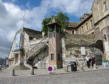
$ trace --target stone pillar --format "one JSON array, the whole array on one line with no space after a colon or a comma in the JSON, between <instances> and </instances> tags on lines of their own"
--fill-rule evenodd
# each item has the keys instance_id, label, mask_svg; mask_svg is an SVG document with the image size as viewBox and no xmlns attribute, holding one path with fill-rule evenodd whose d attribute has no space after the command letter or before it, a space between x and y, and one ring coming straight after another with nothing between
<instances>
[{"instance_id":1,"label":"stone pillar","mask_svg":"<svg viewBox=\"0 0 109 84\"><path fill-rule=\"evenodd\" d=\"M34 68L32 67L31 71L31 75L34 75Z\"/></svg>"},{"instance_id":2,"label":"stone pillar","mask_svg":"<svg viewBox=\"0 0 109 84\"><path fill-rule=\"evenodd\" d=\"M12 69L11 74L11 76L15 76L15 69Z\"/></svg>"},{"instance_id":3,"label":"stone pillar","mask_svg":"<svg viewBox=\"0 0 109 84\"><path fill-rule=\"evenodd\" d=\"M105 28L103 28L102 32L102 36L104 48L104 51L105 55L104 53L106 60L109 60L109 26Z\"/></svg>"}]
</instances>

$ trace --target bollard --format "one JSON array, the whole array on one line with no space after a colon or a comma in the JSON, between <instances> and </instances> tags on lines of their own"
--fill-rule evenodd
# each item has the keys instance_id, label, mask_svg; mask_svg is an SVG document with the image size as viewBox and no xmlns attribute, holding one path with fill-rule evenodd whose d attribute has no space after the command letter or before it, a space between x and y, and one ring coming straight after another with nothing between
<instances>
[{"instance_id":1,"label":"bollard","mask_svg":"<svg viewBox=\"0 0 109 84\"><path fill-rule=\"evenodd\" d=\"M2 71L2 68L0 64L0 71Z\"/></svg>"},{"instance_id":2,"label":"bollard","mask_svg":"<svg viewBox=\"0 0 109 84\"><path fill-rule=\"evenodd\" d=\"M31 71L31 75L34 75L34 68L32 67Z\"/></svg>"},{"instance_id":3,"label":"bollard","mask_svg":"<svg viewBox=\"0 0 109 84\"><path fill-rule=\"evenodd\" d=\"M12 69L12 71L11 75L14 76L15 76L15 69Z\"/></svg>"},{"instance_id":4,"label":"bollard","mask_svg":"<svg viewBox=\"0 0 109 84\"><path fill-rule=\"evenodd\" d=\"M67 73L68 71L69 66L67 64Z\"/></svg>"}]
</instances>

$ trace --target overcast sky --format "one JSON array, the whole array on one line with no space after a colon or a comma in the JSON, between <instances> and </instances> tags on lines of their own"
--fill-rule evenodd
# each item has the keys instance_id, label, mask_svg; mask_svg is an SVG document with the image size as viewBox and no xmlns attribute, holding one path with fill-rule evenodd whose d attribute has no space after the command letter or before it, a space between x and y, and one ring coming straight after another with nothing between
<instances>
[{"instance_id":1,"label":"overcast sky","mask_svg":"<svg viewBox=\"0 0 109 84\"><path fill-rule=\"evenodd\" d=\"M37 30L41 30L42 25L41 24L42 20L46 17L49 17L53 15L56 15L57 12L63 12L69 16L71 22L72 21L79 21L79 18L85 13L89 13L92 5L93 0L0 0L0 57L7 57L9 53L10 48L16 31L21 28L22 28L23 24L23 15L24 17L24 25L25 27Z\"/></svg>"}]
</instances>

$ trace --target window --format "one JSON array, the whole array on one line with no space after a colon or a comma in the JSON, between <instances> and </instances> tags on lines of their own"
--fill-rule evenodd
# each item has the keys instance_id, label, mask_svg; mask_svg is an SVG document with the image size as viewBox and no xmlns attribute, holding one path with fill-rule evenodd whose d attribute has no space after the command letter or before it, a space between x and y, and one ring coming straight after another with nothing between
<instances>
[{"instance_id":1,"label":"window","mask_svg":"<svg viewBox=\"0 0 109 84\"><path fill-rule=\"evenodd\" d=\"M18 63L18 54L15 54L15 64Z\"/></svg>"},{"instance_id":2,"label":"window","mask_svg":"<svg viewBox=\"0 0 109 84\"><path fill-rule=\"evenodd\" d=\"M105 1L104 3L104 9L106 12L107 9L107 5Z\"/></svg>"},{"instance_id":3,"label":"window","mask_svg":"<svg viewBox=\"0 0 109 84\"><path fill-rule=\"evenodd\" d=\"M97 5L99 2L99 0L96 0Z\"/></svg>"},{"instance_id":4,"label":"window","mask_svg":"<svg viewBox=\"0 0 109 84\"><path fill-rule=\"evenodd\" d=\"M92 35L94 35L94 32L92 32Z\"/></svg>"},{"instance_id":5,"label":"window","mask_svg":"<svg viewBox=\"0 0 109 84\"><path fill-rule=\"evenodd\" d=\"M72 30L72 34L74 35L74 30Z\"/></svg>"},{"instance_id":6,"label":"window","mask_svg":"<svg viewBox=\"0 0 109 84\"><path fill-rule=\"evenodd\" d=\"M62 60L60 59L62 59L60 54L58 54L57 60L60 61Z\"/></svg>"},{"instance_id":7,"label":"window","mask_svg":"<svg viewBox=\"0 0 109 84\"><path fill-rule=\"evenodd\" d=\"M53 62L54 58L54 54L51 54L51 59Z\"/></svg>"},{"instance_id":8,"label":"window","mask_svg":"<svg viewBox=\"0 0 109 84\"><path fill-rule=\"evenodd\" d=\"M82 32L84 32L84 29L82 25Z\"/></svg>"},{"instance_id":9,"label":"window","mask_svg":"<svg viewBox=\"0 0 109 84\"><path fill-rule=\"evenodd\" d=\"M105 41L107 41L107 38L105 33L104 36Z\"/></svg>"},{"instance_id":10,"label":"window","mask_svg":"<svg viewBox=\"0 0 109 84\"><path fill-rule=\"evenodd\" d=\"M81 29L79 27L79 34L81 34Z\"/></svg>"},{"instance_id":11,"label":"window","mask_svg":"<svg viewBox=\"0 0 109 84\"><path fill-rule=\"evenodd\" d=\"M51 32L50 34L49 32L49 38L51 38L56 37L56 33L55 32Z\"/></svg>"},{"instance_id":12,"label":"window","mask_svg":"<svg viewBox=\"0 0 109 84\"><path fill-rule=\"evenodd\" d=\"M86 27L88 31L88 24L86 24Z\"/></svg>"},{"instance_id":13,"label":"window","mask_svg":"<svg viewBox=\"0 0 109 84\"><path fill-rule=\"evenodd\" d=\"M91 22L91 27L93 27L93 23L91 19L90 24Z\"/></svg>"}]
</instances>

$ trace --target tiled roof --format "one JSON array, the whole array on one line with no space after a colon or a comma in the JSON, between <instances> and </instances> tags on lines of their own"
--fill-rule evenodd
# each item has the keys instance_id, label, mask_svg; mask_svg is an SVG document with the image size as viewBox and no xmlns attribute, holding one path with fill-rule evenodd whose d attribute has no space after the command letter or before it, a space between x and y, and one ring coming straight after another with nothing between
<instances>
[{"instance_id":1,"label":"tiled roof","mask_svg":"<svg viewBox=\"0 0 109 84\"><path fill-rule=\"evenodd\" d=\"M76 28L79 24L81 22L69 22L68 24L68 28Z\"/></svg>"}]
</instances>

